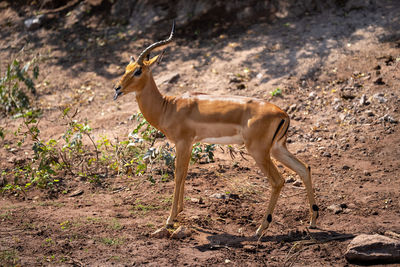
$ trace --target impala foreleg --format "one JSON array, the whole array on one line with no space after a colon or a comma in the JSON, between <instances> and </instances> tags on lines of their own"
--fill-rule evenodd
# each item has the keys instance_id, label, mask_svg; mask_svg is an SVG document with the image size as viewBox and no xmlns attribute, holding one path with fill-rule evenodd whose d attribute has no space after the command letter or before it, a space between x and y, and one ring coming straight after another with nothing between
<instances>
[{"instance_id":1,"label":"impala foreleg","mask_svg":"<svg viewBox=\"0 0 400 267\"><path fill-rule=\"evenodd\" d=\"M169 226L173 225L173 222L179 212L183 210L183 205L184 185L190 159L191 148L191 144L184 142L180 142L176 144L176 150L175 173L175 185L174 189L172 206L171 208L170 215L167 220L166 224Z\"/></svg>"},{"instance_id":2,"label":"impala foreleg","mask_svg":"<svg viewBox=\"0 0 400 267\"><path fill-rule=\"evenodd\" d=\"M286 166L294 171L299 175L303 182L305 186L309 202L310 216L311 217L310 222L310 227L315 229L316 225L316 219L318 218L319 212L318 214L319 209L315 201L314 192L312 184L311 175L311 171L310 167L303 163L287 150L285 139L284 137L283 139L276 142L273 146L271 151L274 158Z\"/></svg>"}]
</instances>

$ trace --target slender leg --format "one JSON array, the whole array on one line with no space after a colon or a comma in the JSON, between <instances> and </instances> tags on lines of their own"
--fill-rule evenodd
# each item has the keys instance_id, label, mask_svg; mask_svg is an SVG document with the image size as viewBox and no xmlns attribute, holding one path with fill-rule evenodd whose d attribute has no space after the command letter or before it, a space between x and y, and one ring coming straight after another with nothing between
<instances>
[{"instance_id":1,"label":"slender leg","mask_svg":"<svg viewBox=\"0 0 400 267\"><path fill-rule=\"evenodd\" d=\"M256 235L261 235L264 230L267 229L269 225L272 220L272 215L275 208L282 188L284 184L284 180L279 173L276 167L273 163L269 157L262 162L257 161L257 163L263 172L269 179L272 189L270 198L266 213L263 219L262 223L257 230Z\"/></svg>"},{"instance_id":2,"label":"slender leg","mask_svg":"<svg viewBox=\"0 0 400 267\"><path fill-rule=\"evenodd\" d=\"M262 223L257 230L256 235L261 235L264 230L268 228L269 225L272 220L272 215L275 208L282 188L284 184L284 180L279 173L276 167L272 161L270 157L268 149L263 149L263 146L257 146L255 145L251 147L247 146L248 150L255 160L257 164L261 170L268 178L272 188L271 194L267 209L266 214L263 219Z\"/></svg>"},{"instance_id":3,"label":"slender leg","mask_svg":"<svg viewBox=\"0 0 400 267\"><path fill-rule=\"evenodd\" d=\"M311 175L311 171L310 167L303 163L287 150L286 144L284 138L274 144L272 148L272 153L273 157L289 168L296 172L302 180L304 184L306 189L310 207L310 227L315 229L316 225L316 220L318 217L318 207L316 204L314 196L314 191L312 185Z\"/></svg>"},{"instance_id":4,"label":"slender leg","mask_svg":"<svg viewBox=\"0 0 400 267\"><path fill-rule=\"evenodd\" d=\"M183 211L184 206L183 201L184 197L184 193L185 179L184 180L181 184L179 196L177 212L178 214ZM187 174L186 172L185 177L186 179Z\"/></svg>"},{"instance_id":5,"label":"slender leg","mask_svg":"<svg viewBox=\"0 0 400 267\"><path fill-rule=\"evenodd\" d=\"M179 208L178 207L180 203L183 210L183 204L179 201L183 202L184 186L185 179L187 174L188 166L190 159L191 147L192 147L191 143L182 141L176 144L176 151L175 174L175 185L174 189L173 200L170 215L167 220L166 224L168 226L172 225L174 220L179 212Z\"/></svg>"}]
</instances>

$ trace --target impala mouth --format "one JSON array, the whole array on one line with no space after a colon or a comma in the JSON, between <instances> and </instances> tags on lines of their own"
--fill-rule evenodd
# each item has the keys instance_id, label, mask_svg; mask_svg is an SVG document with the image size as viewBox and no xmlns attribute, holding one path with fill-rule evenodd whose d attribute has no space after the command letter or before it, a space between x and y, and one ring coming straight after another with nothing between
<instances>
[{"instance_id":1,"label":"impala mouth","mask_svg":"<svg viewBox=\"0 0 400 267\"><path fill-rule=\"evenodd\" d=\"M121 91L119 90L121 90L121 86L119 86L115 88L115 94L113 99L116 100L117 100L118 97L124 93Z\"/></svg>"}]
</instances>

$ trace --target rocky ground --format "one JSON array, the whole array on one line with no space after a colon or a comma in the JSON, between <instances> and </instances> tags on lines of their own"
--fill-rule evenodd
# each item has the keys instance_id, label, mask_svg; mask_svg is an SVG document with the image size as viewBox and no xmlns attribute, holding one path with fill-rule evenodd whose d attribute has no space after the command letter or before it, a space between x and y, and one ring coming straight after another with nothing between
<instances>
[{"instance_id":1,"label":"rocky ground","mask_svg":"<svg viewBox=\"0 0 400 267\"><path fill-rule=\"evenodd\" d=\"M28 190L25 196L3 193L0 203L0 265L72 265L77 266L130 265L221 265L226 264L260 266L341 266L350 265L343 256L351 239L358 234L400 234L400 138L399 131L400 109L400 5L395 1L380 1L375 6L348 10L338 9L248 24L240 24L224 30L222 25L185 35L188 29L178 29L175 43L169 47L163 61L153 72L160 89L164 94L175 95L191 92L201 92L219 95L240 95L267 99L286 110L292 119L287 148L312 167L316 198L321 210L317 229L308 229L308 205L304 188L296 175L278 164L286 180L271 226L262 240L252 237L263 216L270 193L268 181L257 168L249 156L231 158L225 147L216 150L214 163L191 165L187 181L184 213L179 215L175 229L184 225L183 235L177 238L155 238L150 234L163 225L167 217L173 190L173 179L162 181L160 176L152 183L142 176L112 175L103 178L102 187L69 175L62 177L65 193L50 196L46 190ZM40 63L40 75L37 84L38 104L44 111L40 124L42 138L61 139L65 126L60 119L60 109L69 106L79 109L75 119L90 121L94 140L106 136L113 140L126 138L136 123L128 118L139 110L132 95L127 95L113 102L113 85L122 74L131 54L137 56L143 47L169 34L170 26L154 27L145 33L129 26L111 25L99 15L82 20L82 5L76 6L66 15L28 30L24 22L35 13L28 7L18 11L7 2L0 2L0 67L3 73L6 64L25 46L24 60L40 53L46 60ZM30 146L15 150L2 148L15 140L12 133L22 121L2 116L0 126L8 131L1 145L1 170L7 171L20 161L29 160Z\"/></svg>"}]
</instances>

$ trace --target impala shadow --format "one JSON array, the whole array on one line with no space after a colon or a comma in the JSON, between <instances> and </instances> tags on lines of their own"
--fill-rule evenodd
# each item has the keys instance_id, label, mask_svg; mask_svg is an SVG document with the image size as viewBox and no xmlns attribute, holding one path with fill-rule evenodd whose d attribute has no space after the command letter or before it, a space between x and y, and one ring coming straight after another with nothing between
<instances>
[{"instance_id":1,"label":"impala shadow","mask_svg":"<svg viewBox=\"0 0 400 267\"><path fill-rule=\"evenodd\" d=\"M310 245L313 244L318 244L336 241L343 242L356 236L352 234L346 234L328 230L321 230L318 232L308 233L305 231L279 235L268 235L261 238L254 236L242 236L223 233L216 234L210 231L202 229L195 229L199 232L206 234L208 234L207 239L210 243L196 246L194 247L202 252L210 250L216 250L224 248L242 248L246 245L250 244L256 246L258 250L266 247L266 242L280 243L304 242Z\"/></svg>"}]
</instances>

